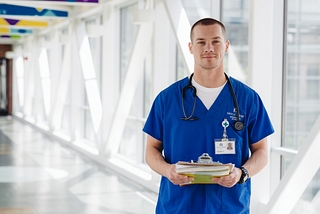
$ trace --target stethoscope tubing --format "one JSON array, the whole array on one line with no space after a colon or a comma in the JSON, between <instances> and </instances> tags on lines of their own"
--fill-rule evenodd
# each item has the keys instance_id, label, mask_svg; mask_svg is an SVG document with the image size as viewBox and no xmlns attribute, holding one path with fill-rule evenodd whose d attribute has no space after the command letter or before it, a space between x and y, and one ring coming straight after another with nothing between
<instances>
[{"instance_id":1,"label":"stethoscope tubing","mask_svg":"<svg viewBox=\"0 0 320 214\"><path fill-rule=\"evenodd\" d=\"M198 120L198 117L193 117L194 111L195 111L196 101L196 89L192 84L192 80L194 73L192 73L189 79L188 85L183 88L182 91L182 110L184 115L185 116L180 119L187 121L188 120L192 121L194 120ZM239 131L243 129L244 125L243 122L240 121L240 116L239 107L235 93L234 89L228 76L226 73L224 73L228 83L232 96L235 107L235 108L237 119L236 123L234 124L234 128ZM192 89L193 91L193 95L194 101L192 111L190 115L191 116L187 116L185 111L184 102L185 94L187 89Z\"/></svg>"}]
</instances>

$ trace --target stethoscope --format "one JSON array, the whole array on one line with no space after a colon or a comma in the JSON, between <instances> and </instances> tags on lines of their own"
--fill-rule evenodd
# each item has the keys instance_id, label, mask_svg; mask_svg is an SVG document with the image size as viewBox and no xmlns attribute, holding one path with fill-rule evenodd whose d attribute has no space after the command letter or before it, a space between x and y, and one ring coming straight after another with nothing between
<instances>
[{"instance_id":1,"label":"stethoscope","mask_svg":"<svg viewBox=\"0 0 320 214\"><path fill-rule=\"evenodd\" d=\"M187 120L191 121L198 120L198 117L195 117L193 116L196 104L196 89L192 84L192 80L194 73L192 73L190 77L188 85L186 86L182 89L182 108L184 116L180 119L187 121ZM241 131L243 129L244 125L244 123L240 121L240 115L239 108L235 93L232 85L226 73L224 73L231 91L235 108L237 119L237 120L234 125L234 127L237 131ZM190 115L187 118L184 105L184 101L186 90L189 90L187 89L192 89L193 91L193 97L194 99L192 111Z\"/></svg>"}]
</instances>

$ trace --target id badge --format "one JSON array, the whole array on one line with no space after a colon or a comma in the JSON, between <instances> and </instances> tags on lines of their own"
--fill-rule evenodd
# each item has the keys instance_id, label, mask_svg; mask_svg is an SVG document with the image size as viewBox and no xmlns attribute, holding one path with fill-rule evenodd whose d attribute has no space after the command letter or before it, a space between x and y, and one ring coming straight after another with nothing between
<instances>
[{"instance_id":1,"label":"id badge","mask_svg":"<svg viewBox=\"0 0 320 214\"><path fill-rule=\"evenodd\" d=\"M235 149L235 139L216 139L215 142L215 153L216 155L225 154L236 154Z\"/></svg>"}]
</instances>

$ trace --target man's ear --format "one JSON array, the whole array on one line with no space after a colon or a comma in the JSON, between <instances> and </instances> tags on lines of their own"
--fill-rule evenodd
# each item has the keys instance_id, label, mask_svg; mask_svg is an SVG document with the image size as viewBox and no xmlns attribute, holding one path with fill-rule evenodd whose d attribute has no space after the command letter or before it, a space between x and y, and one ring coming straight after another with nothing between
<instances>
[{"instance_id":1,"label":"man's ear","mask_svg":"<svg viewBox=\"0 0 320 214\"><path fill-rule=\"evenodd\" d=\"M226 40L226 46L225 53L227 53L229 49L230 43L230 41L228 40Z\"/></svg>"},{"instance_id":2,"label":"man's ear","mask_svg":"<svg viewBox=\"0 0 320 214\"><path fill-rule=\"evenodd\" d=\"M192 43L190 42L188 43L189 51L192 55L193 54L192 47Z\"/></svg>"}]
</instances>

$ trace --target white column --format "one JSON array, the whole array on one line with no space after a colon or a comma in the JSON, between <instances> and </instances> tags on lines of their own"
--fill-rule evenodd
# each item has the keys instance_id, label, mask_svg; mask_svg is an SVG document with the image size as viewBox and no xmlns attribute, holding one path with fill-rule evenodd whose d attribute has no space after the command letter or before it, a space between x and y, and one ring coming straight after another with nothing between
<instances>
[{"instance_id":1,"label":"white column","mask_svg":"<svg viewBox=\"0 0 320 214\"><path fill-rule=\"evenodd\" d=\"M154 54L153 79L153 91L155 96L162 90L171 84L175 81L176 65L176 38L171 26L169 18L167 16L166 10L162 2L158 2L155 6L154 27L154 51L153 56ZM189 45L187 43L183 45L186 47Z\"/></svg>"},{"instance_id":2,"label":"white column","mask_svg":"<svg viewBox=\"0 0 320 214\"><path fill-rule=\"evenodd\" d=\"M103 25L105 30L102 39L103 40L102 45L103 45L102 50L102 82L101 86L102 90L101 98L103 110L101 126L101 143L106 144L108 139L112 124L112 120L115 112L119 95L119 64L118 66L119 58L118 44L117 30L117 24L116 13L115 9L113 5L108 5L103 8L103 12L102 16L103 20ZM105 149L105 145L101 146Z\"/></svg>"},{"instance_id":3,"label":"white column","mask_svg":"<svg viewBox=\"0 0 320 214\"><path fill-rule=\"evenodd\" d=\"M78 52L80 59L80 63L84 81L90 112L93 128L96 135L100 127L102 116L102 109L101 98L99 90L93 63L91 51L89 41L86 32L85 23L82 21L80 21L76 29L76 33Z\"/></svg>"},{"instance_id":4,"label":"white column","mask_svg":"<svg viewBox=\"0 0 320 214\"><path fill-rule=\"evenodd\" d=\"M82 104L82 100L84 91L82 85L80 84L83 79L80 62L79 51L78 47L77 40L76 30L78 26L78 22L77 20L73 20L70 24L71 31L70 29L72 39L71 42L71 68L72 72L71 85L71 90L70 95L71 93L70 110L70 124L71 136L72 140L78 140L80 135L80 130L84 123L82 117L80 117L81 114L80 107Z\"/></svg>"},{"instance_id":5,"label":"white column","mask_svg":"<svg viewBox=\"0 0 320 214\"><path fill-rule=\"evenodd\" d=\"M270 137L269 144L270 147L277 147L281 146L282 136L282 123L283 115L282 117L283 84L283 75L284 51L283 46L284 42L284 32L285 28L284 23L284 0L273 0L273 21L272 19L273 26L273 30L272 35L273 39L272 46L273 44L272 59L273 60L271 74L272 72L271 85L271 101L271 105L268 104L268 108L275 131L275 133ZM272 194L280 180L281 176L281 159L279 155L271 153L269 158L270 162L270 193Z\"/></svg>"},{"instance_id":6,"label":"white column","mask_svg":"<svg viewBox=\"0 0 320 214\"><path fill-rule=\"evenodd\" d=\"M277 133L268 138L269 148L269 152L271 146L280 145L281 137L281 110L282 88L282 63L283 13L283 1L269 0L263 0L259 1L251 0L250 3L249 41L249 68L248 83L252 88L258 92L263 101ZM276 158L276 162L270 159L270 154L269 157L269 163L261 172L252 178L252 196L251 209L252 213L261 213L263 204L266 204L270 197L271 183L271 177L273 182L276 182L276 179L279 179L279 174L277 171L276 178L270 173L279 169L280 161L278 157Z\"/></svg>"}]
</instances>

